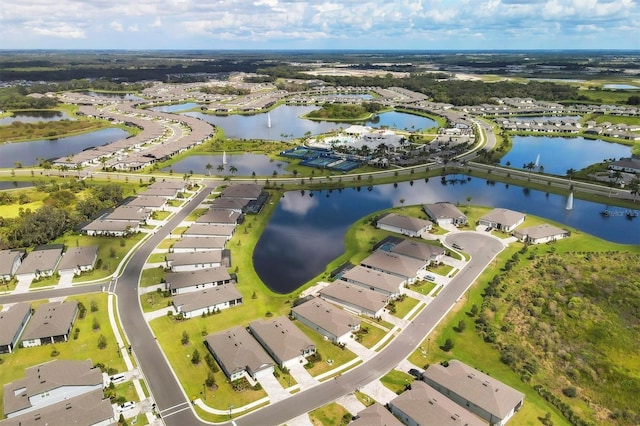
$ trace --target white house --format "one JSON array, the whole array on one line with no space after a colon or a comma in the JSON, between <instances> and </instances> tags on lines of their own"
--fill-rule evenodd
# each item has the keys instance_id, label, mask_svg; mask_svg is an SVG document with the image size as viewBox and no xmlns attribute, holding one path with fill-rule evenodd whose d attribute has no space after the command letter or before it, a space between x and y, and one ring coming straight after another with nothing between
<instances>
[{"instance_id":1,"label":"white house","mask_svg":"<svg viewBox=\"0 0 640 426\"><path fill-rule=\"evenodd\" d=\"M524 213L502 208L496 208L481 217L478 222L480 225L490 227L507 233L513 231L518 226L524 222L526 216Z\"/></svg>"},{"instance_id":2,"label":"white house","mask_svg":"<svg viewBox=\"0 0 640 426\"><path fill-rule=\"evenodd\" d=\"M412 237L422 237L428 233L432 228L432 222L423 219L392 213L388 213L378 220L376 226L380 229L405 235Z\"/></svg>"},{"instance_id":3,"label":"white house","mask_svg":"<svg viewBox=\"0 0 640 426\"><path fill-rule=\"evenodd\" d=\"M571 232L548 224L541 224L534 226L525 228L515 231L513 235L521 241L530 243L531 244L540 244L550 242L569 237Z\"/></svg>"},{"instance_id":4,"label":"white house","mask_svg":"<svg viewBox=\"0 0 640 426\"><path fill-rule=\"evenodd\" d=\"M23 254L22 252L14 250L0 250L0 281L9 281L13 277L20 266L22 262Z\"/></svg>"},{"instance_id":5,"label":"white house","mask_svg":"<svg viewBox=\"0 0 640 426\"><path fill-rule=\"evenodd\" d=\"M282 316L273 319L265 320L260 319L249 323L249 328L250 332L276 362L280 367L289 368L294 364L307 364L306 357L315 354L316 350L315 344L286 316Z\"/></svg>"},{"instance_id":6,"label":"white house","mask_svg":"<svg viewBox=\"0 0 640 426\"><path fill-rule=\"evenodd\" d=\"M339 343L347 343L352 333L360 329L360 322L357 317L351 315L334 305L319 298L314 298L310 300L292 308L291 314L293 318L298 320L331 341Z\"/></svg>"},{"instance_id":7,"label":"white house","mask_svg":"<svg viewBox=\"0 0 640 426\"><path fill-rule=\"evenodd\" d=\"M214 287L188 293L180 294L174 296L172 302L178 314L182 314L186 318L192 318L222 310L242 304L242 295L233 284L225 284Z\"/></svg>"}]
</instances>

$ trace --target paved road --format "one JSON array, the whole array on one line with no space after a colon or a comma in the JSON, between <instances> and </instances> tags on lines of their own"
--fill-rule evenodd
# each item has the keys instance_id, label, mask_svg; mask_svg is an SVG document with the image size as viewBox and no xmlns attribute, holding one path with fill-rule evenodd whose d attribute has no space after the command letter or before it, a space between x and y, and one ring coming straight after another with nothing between
<instances>
[{"instance_id":1,"label":"paved road","mask_svg":"<svg viewBox=\"0 0 640 426\"><path fill-rule=\"evenodd\" d=\"M189 425L201 423L194 415L190 407L190 402L184 392L145 320L139 303L138 290L139 277L147 258L154 248L176 227L211 193L213 186L209 184L199 193L179 212L174 217L143 244L131 258L118 280L115 290L118 300L118 311L121 323L133 350L135 356L151 390L159 411L167 425Z\"/></svg>"},{"instance_id":2,"label":"paved road","mask_svg":"<svg viewBox=\"0 0 640 426\"><path fill-rule=\"evenodd\" d=\"M76 286L58 289L42 290L36 290L24 293L14 294L9 294L0 296L0 304L16 303L21 302L70 296L90 293L102 291L104 288L106 291L109 281L105 281L104 283Z\"/></svg>"},{"instance_id":3,"label":"paved road","mask_svg":"<svg viewBox=\"0 0 640 426\"><path fill-rule=\"evenodd\" d=\"M383 350L371 359L339 377L293 395L289 398L248 414L235 420L236 425L278 425L345 395L370 382L378 379L396 366L416 349L428 334L440 321L475 280L482 271L503 248L502 242L491 236L467 232L463 232L447 236L445 242L450 245L456 243L463 247L473 258L452 280L426 308Z\"/></svg>"}]
</instances>

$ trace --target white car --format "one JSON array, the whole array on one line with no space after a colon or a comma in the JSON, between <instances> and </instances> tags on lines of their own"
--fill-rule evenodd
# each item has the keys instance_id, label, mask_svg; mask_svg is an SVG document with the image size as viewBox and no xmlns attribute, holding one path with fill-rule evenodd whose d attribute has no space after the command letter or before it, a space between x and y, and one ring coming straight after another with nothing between
<instances>
[{"instance_id":1,"label":"white car","mask_svg":"<svg viewBox=\"0 0 640 426\"><path fill-rule=\"evenodd\" d=\"M122 412L126 411L135 407L135 402L129 401L117 406L117 410L118 412Z\"/></svg>"}]
</instances>

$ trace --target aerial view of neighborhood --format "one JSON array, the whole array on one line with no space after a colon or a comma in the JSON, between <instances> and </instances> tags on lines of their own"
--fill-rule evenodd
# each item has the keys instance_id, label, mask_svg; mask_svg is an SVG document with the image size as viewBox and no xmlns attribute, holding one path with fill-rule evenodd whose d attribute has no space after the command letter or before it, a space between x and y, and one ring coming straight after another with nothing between
<instances>
[{"instance_id":1,"label":"aerial view of neighborhood","mask_svg":"<svg viewBox=\"0 0 640 426\"><path fill-rule=\"evenodd\" d=\"M399 50L380 28L380 46L343 45L263 45L275 28L251 42L245 32L220 25L221 40L245 40L226 49L145 47L126 15L109 25L116 48L97 36L94 45L47 45L65 30L69 40L89 39L103 27L63 25L49 27L45 18L31 34L17 35L8 22L0 36L0 77L0 426L166 425L309 426L639 425L640 411L640 40L634 30L620 50L580 48L552 50L512 48L430 50L427 46ZM256 11L278 6L297 14L295 4L257 1ZM24 14L37 3L29 0L21 13L8 4L6 16ZM209 32L211 28L191 15L190 26ZM381 17L394 17L380 5Z\"/></svg>"}]
</instances>

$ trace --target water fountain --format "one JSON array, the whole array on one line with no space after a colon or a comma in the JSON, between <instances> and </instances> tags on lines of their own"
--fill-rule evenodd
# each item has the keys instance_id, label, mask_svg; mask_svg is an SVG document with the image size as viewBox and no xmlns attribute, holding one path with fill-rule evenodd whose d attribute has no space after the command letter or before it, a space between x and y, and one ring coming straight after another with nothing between
<instances>
[{"instance_id":1,"label":"water fountain","mask_svg":"<svg viewBox=\"0 0 640 426\"><path fill-rule=\"evenodd\" d=\"M568 197L565 209L568 210L572 210L573 208L573 200L574 196L573 192L571 192Z\"/></svg>"}]
</instances>

